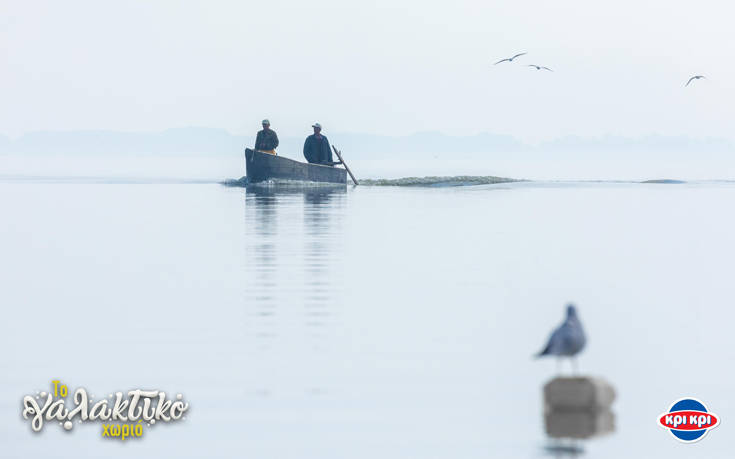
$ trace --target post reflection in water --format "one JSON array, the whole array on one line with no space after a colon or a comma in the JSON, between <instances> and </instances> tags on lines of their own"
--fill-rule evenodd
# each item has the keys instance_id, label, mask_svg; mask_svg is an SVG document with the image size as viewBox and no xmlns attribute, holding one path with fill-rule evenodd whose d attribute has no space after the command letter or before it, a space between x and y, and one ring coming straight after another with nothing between
<instances>
[{"instance_id":1,"label":"post reflection in water","mask_svg":"<svg viewBox=\"0 0 735 459\"><path fill-rule=\"evenodd\" d=\"M248 187L245 194L245 223L246 251L244 255L245 277L245 299L248 321L245 328L252 346L251 350L261 354L255 361L260 366L257 391L270 394L273 388L289 378L279 366L286 362L295 370L299 365L303 367L298 377L309 392L321 391L323 386L318 369L330 365L325 353L329 351L329 337L338 316L338 301L342 283L341 275L343 236L342 225L347 194L345 188L320 187L302 188L262 187Z\"/></svg>"},{"instance_id":2,"label":"post reflection in water","mask_svg":"<svg viewBox=\"0 0 735 459\"><path fill-rule=\"evenodd\" d=\"M555 457L576 457L584 453L583 441L589 439L614 432L614 413L609 409L597 409L588 411L582 410L552 410L545 413L544 420L546 432L552 443L545 449Z\"/></svg>"},{"instance_id":3,"label":"post reflection in water","mask_svg":"<svg viewBox=\"0 0 735 459\"><path fill-rule=\"evenodd\" d=\"M615 429L615 416L611 409L612 404L616 397L616 392L612 385L603 379L588 377L556 377L544 385L544 423L546 434L552 442L545 449L555 457L575 457L584 453L582 442L592 438L613 433Z\"/></svg>"}]
</instances>

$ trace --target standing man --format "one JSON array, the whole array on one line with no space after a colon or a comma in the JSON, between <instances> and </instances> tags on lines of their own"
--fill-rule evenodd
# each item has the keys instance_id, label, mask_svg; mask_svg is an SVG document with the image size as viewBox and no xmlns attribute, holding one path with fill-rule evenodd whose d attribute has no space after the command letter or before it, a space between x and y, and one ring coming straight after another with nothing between
<instances>
[{"instance_id":1,"label":"standing man","mask_svg":"<svg viewBox=\"0 0 735 459\"><path fill-rule=\"evenodd\" d=\"M270 129L270 123L268 119L264 119L262 122L263 129L257 133L255 145L255 150L271 154L276 155L275 148L279 145L279 141L276 132Z\"/></svg>"},{"instance_id":2,"label":"standing man","mask_svg":"<svg viewBox=\"0 0 735 459\"><path fill-rule=\"evenodd\" d=\"M326 136L321 135L321 126L318 122L311 126L313 126L314 134L307 137L304 145L303 152L304 156L309 163L321 164L333 166L332 153L329 142Z\"/></svg>"}]
</instances>

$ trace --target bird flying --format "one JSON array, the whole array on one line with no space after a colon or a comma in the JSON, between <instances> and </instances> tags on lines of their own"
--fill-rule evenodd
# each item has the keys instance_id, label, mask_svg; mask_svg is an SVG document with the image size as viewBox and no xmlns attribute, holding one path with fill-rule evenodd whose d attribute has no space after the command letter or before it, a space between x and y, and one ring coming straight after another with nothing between
<instances>
[{"instance_id":1,"label":"bird flying","mask_svg":"<svg viewBox=\"0 0 735 459\"><path fill-rule=\"evenodd\" d=\"M536 68L536 70L545 70L553 72L553 70L549 68L544 66L540 66L532 64L527 65L527 66Z\"/></svg>"},{"instance_id":2,"label":"bird flying","mask_svg":"<svg viewBox=\"0 0 735 459\"><path fill-rule=\"evenodd\" d=\"M698 79L696 80L704 78L706 79L706 77L702 75L695 75L689 79L685 85L685 87L689 85L693 80Z\"/></svg>"},{"instance_id":3,"label":"bird flying","mask_svg":"<svg viewBox=\"0 0 735 459\"><path fill-rule=\"evenodd\" d=\"M509 58L502 59L493 64L495 65L507 61L507 62L511 62L516 58L526 54L528 53L524 52L515 55Z\"/></svg>"},{"instance_id":4,"label":"bird flying","mask_svg":"<svg viewBox=\"0 0 735 459\"><path fill-rule=\"evenodd\" d=\"M572 303L567 306L566 318L563 323L557 328L552 333L545 348L535 356L539 357L550 355L560 357L573 357L583 349L586 343L586 338L575 307Z\"/></svg>"}]
</instances>

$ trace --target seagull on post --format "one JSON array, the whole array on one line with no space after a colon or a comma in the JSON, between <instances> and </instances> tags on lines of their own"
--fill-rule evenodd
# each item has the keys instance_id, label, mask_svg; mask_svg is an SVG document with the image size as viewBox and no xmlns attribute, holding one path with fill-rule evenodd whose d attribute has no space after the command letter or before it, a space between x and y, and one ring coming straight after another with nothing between
<instances>
[{"instance_id":1,"label":"seagull on post","mask_svg":"<svg viewBox=\"0 0 735 459\"><path fill-rule=\"evenodd\" d=\"M577 314L576 307L572 304L568 304L564 322L557 328L552 333L545 348L536 355L536 357L551 356L555 356L559 358L566 357L571 359L573 371L576 372L576 362L574 358L584 347L586 343L586 338L580 321Z\"/></svg>"},{"instance_id":2,"label":"seagull on post","mask_svg":"<svg viewBox=\"0 0 735 459\"><path fill-rule=\"evenodd\" d=\"M526 54L528 53L524 52L515 55L509 58L502 59L494 63L494 65L496 65L503 62L511 62L516 58Z\"/></svg>"},{"instance_id":3,"label":"seagull on post","mask_svg":"<svg viewBox=\"0 0 735 459\"><path fill-rule=\"evenodd\" d=\"M706 79L706 77L702 75L695 75L690 78L685 85L685 87L689 85L693 80L704 79L702 78Z\"/></svg>"}]
</instances>

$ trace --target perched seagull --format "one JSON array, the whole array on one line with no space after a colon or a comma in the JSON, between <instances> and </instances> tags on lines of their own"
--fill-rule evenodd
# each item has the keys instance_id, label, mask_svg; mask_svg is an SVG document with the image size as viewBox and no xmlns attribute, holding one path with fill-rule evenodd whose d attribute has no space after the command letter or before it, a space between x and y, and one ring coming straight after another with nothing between
<instances>
[{"instance_id":1,"label":"perched seagull","mask_svg":"<svg viewBox=\"0 0 735 459\"><path fill-rule=\"evenodd\" d=\"M536 70L540 70L542 69L553 72L553 70L549 68L544 66L540 66L532 64L530 64L526 66L528 66L536 68Z\"/></svg>"},{"instance_id":2,"label":"perched seagull","mask_svg":"<svg viewBox=\"0 0 735 459\"><path fill-rule=\"evenodd\" d=\"M511 62L516 58L526 54L528 54L525 52L514 55L513 57L507 58L500 60L493 65L496 65L506 61Z\"/></svg>"},{"instance_id":3,"label":"perched seagull","mask_svg":"<svg viewBox=\"0 0 735 459\"><path fill-rule=\"evenodd\" d=\"M586 338L580 321L577 315L576 308L572 303L567 306L566 318L563 323L557 328L552 333L545 348L535 356L537 357L548 356L546 355L571 358L573 370L576 370L576 363L574 358L584 347L586 343Z\"/></svg>"},{"instance_id":4,"label":"perched seagull","mask_svg":"<svg viewBox=\"0 0 735 459\"><path fill-rule=\"evenodd\" d=\"M691 77L685 85L685 87L689 85L693 80L698 79L696 80L705 78L706 80L706 77L702 75L696 75L692 77Z\"/></svg>"}]
</instances>

